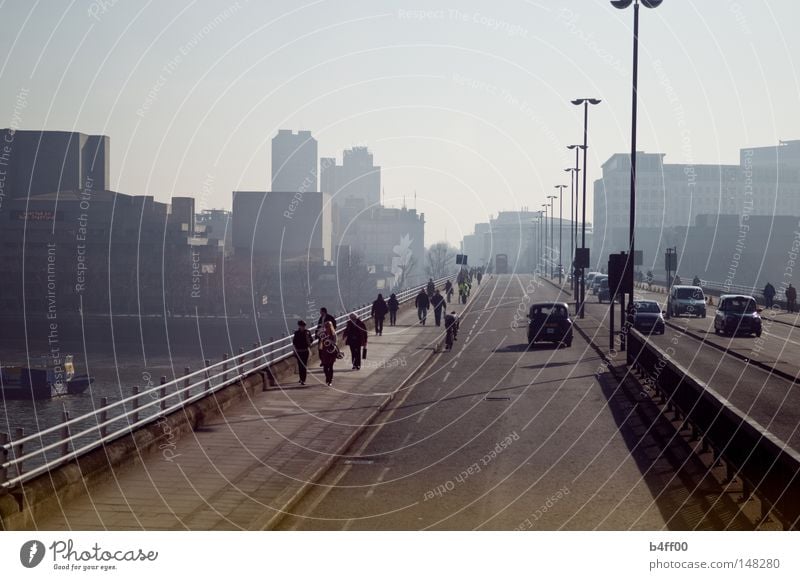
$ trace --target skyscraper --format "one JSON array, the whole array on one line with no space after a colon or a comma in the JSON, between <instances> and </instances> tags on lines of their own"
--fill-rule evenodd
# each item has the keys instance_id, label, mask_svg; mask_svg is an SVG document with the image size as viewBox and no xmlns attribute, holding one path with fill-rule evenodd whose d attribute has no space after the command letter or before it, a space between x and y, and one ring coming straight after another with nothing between
<instances>
[{"instance_id":1,"label":"skyscraper","mask_svg":"<svg viewBox=\"0 0 800 580\"><path fill-rule=\"evenodd\" d=\"M318 146L310 131L299 131L295 134L290 130L279 130L277 135L272 139L271 157L272 163L271 190L285 192L318 192Z\"/></svg>"},{"instance_id":2,"label":"skyscraper","mask_svg":"<svg viewBox=\"0 0 800 580\"><path fill-rule=\"evenodd\" d=\"M334 203L340 206L344 205L349 201L358 200L357 204L364 208L379 204L381 183L380 177L381 167L373 165L373 156L366 147L354 147L343 152L343 160L342 165L337 165L335 158L322 158L321 163L321 169L322 191L331 195Z\"/></svg>"}]
</instances>

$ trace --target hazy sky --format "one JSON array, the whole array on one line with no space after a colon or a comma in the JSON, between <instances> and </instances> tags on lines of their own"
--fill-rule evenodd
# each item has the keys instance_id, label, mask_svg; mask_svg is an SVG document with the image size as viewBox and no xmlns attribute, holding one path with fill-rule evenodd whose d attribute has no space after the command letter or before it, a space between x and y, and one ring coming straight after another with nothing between
<instances>
[{"instance_id":1,"label":"hazy sky","mask_svg":"<svg viewBox=\"0 0 800 580\"><path fill-rule=\"evenodd\" d=\"M539 208L558 183L570 183L563 170L575 159L563 146L582 140L582 113L568 101L585 95L604 99L590 111L590 180L599 176L600 166L611 154L629 150L632 10L616 11L606 0L467 2L315 1L159 1L106 0L44 1L17 0L0 3L0 126L8 126L16 116L20 128L69 130L110 135L112 188L130 194L151 194L164 201L173 195L196 195L201 207L230 207L232 189L268 189L270 168L269 141L279 128L310 129L318 139L320 156L338 156L352 145L368 145L381 167L387 205L399 205L404 197L427 215L427 243L447 237L454 244L478 222L501 209ZM739 147L773 145L780 139L800 138L800 39L796 33L800 4L797 0L667 0L656 10L641 9L639 150L667 153L667 162L737 163Z\"/></svg>"}]
</instances>

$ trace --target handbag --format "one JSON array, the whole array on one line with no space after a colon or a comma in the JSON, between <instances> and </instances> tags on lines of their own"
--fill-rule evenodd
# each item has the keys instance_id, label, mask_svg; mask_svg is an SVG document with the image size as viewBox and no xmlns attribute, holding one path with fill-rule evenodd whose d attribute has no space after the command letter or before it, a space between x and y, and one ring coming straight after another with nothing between
<instances>
[{"instance_id":1,"label":"handbag","mask_svg":"<svg viewBox=\"0 0 800 580\"><path fill-rule=\"evenodd\" d=\"M336 348L336 359L342 359L344 358L344 354L337 346Z\"/></svg>"},{"instance_id":2,"label":"handbag","mask_svg":"<svg viewBox=\"0 0 800 580\"><path fill-rule=\"evenodd\" d=\"M362 359L366 359L367 357L367 349L365 345L362 350Z\"/></svg>"}]
</instances>

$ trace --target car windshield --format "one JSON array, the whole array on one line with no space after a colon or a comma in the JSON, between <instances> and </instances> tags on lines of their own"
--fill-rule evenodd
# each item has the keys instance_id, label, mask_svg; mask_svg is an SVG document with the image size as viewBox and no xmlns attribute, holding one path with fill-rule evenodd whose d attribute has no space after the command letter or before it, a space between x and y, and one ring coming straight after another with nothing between
<instances>
[{"instance_id":1,"label":"car windshield","mask_svg":"<svg viewBox=\"0 0 800 580\"><path fill-rule=\"evenodd\" d=\"M730 298L725 301L724 311L739 313L751 313L756 312L756 304L753 298L738 297L736 298Z\"/></svg>"},{"instance_id":2,"label":"car windshield","mask_svg":"<svg viewBox=\"0 0 800 580\"><path fill-rule=\"evenodd\" d=\"M560 304L545 304L543 305L533 305L531 308L530 315L531 319L542 319L546 317L551 318L568 318L568 313L565 307Z\"/></svg>"},{"instance_id":3,"label":"car windshield","mask_svg":"<svg viewBox=\"0 0 800 580\"><path fill-rule=\"evenodd\" d=\"M653 302L638 302L634 305L637 312L646 313L661 313L661 308L657 303Z\"/></svg>"},{"instance_id":4,"label":"car windshield","mask_svg":"<svg viewBox=\"0 0 800 580\"><path fill-rule=\"evenodd\" d=\"M676 297L679 299L688 299L703 300L702 290L695 288L678 288L676 291Z\"/></svg>"}]
</instances>

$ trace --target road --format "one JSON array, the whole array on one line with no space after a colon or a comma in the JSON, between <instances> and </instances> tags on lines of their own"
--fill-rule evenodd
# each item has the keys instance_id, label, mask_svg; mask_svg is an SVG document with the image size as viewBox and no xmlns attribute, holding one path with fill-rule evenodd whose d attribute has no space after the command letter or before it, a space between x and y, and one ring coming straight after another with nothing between
<instances>
[{"instance_id":1,"label":"road","mask_svg":"<svg viewBox=\"0 0 800 580\"><path fill-rule=\"evenodd\" d=\"M706 318L684 316L667 320L668 325L664 335L652 335L648 339L663 350L671 347L674 351L671 358L696 377L705 382L772 433L796 450L800 450L800 391L794 384L794 378L800 374L800 328L787 323L765 318L763 332L759 342L753 335L729 337L714 334L713 323L716 307L708 306ZM604 327L597 337L598 342L608 346L608 304L601 305L591 301L595 297L588 297L586 314ZM637 290L638 298L658 300L664 309L666 296ZM618 308L615 323L619 329Z\"/></svg>"},{"instance_id":2,"label":"road","mask_svg":"<svg viewBox=\"0 0 800 580\"><path fill-rule=\"evenodd\" d=\"M741 529L747 526L736 507L669 423L635 385L617 385L596 349L577 332L571 349L542 345L527 349L524 316L531 301L552 300L558 295L553 286L528 276L507 275L486 279L466 310L454 351L440 353L412 386L378 420L378 424L356 443L349 452L281 524L280 529L333 530L391 530L632 529Z\"/></svg>"}]
</instances>

